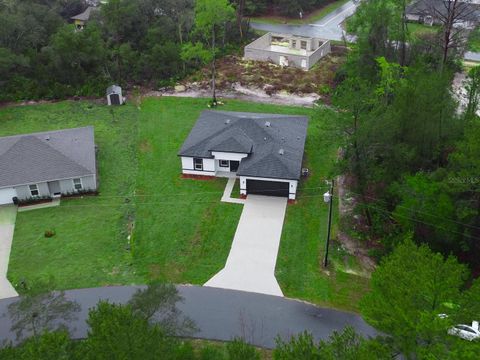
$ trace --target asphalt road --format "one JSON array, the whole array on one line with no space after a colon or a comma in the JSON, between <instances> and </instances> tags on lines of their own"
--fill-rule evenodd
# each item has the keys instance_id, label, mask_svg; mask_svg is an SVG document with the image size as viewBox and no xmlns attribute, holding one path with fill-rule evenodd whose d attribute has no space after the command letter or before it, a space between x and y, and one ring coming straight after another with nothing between
<instances>
[{"instance_id":1,"label":"asphalt road","mask_svg":"<svg viewBox=\"0 0 480 360\"><path fill-rule=\"evenodd\" d=\"M349 1L320 20L311 24L301 25L277 24L268 24L258 23L253 20L250 25L254 29L279 33L322 38L330 40L334 40L341 41L345 35L341 25L345 20L347 18L353 15L358 5L351 1ZM353 40L353 38L348 37L349 42Z\"/></svg>"},{"instance_id":2,"label":"asphalt road","mask_svg":"<svg viewBox=\"0 0 480 360\"><path fill-rule=\"evenodd\" d=\"M179 291L184 298L184 302L178 305L183 313L193 319L200 330L193 337L198 338L226 341L238 336L243 337L248 343L267 348L273 348L275 344L275 338L278 334L283 338L287 339L292 335L305 331L311 332L316 340L328 338L334 330L341 330L348 325L352 326L359 333L367 337L377 336L377 332L356 314L319 307L299 301L273 296L239 291L197 286L178 286ZM88 328L85 321L88 314L88 309L95 306L97 302L102 299L124 304L139 287L126 286L124 287L109 287L73 290L65 292L67 297L76 301L81 305L81 311L78 315L78 320L71 322L71 329L74 338L82 338L86 336ZM8 312L8 305L18 298L0 300L0 344L4 341L15 341L15 335L10 331L11 323Z\"/></svg>"}]
</instances>

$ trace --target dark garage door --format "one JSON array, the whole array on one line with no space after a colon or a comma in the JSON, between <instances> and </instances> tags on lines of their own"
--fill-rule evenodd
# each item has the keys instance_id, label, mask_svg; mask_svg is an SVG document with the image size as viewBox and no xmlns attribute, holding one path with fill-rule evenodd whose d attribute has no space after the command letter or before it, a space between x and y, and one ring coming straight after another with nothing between
<instances>
[{"instance_id":1,"label":"dark garage door","mask_svg":"<svg viewBox=\"0 0 480 360\"><path fill-rule=\"evenodd\" d=\"M262 181L260 180L247 180L247 194L252 194L273 196L288 197L289 195L289 182Z\"/></svg>"}]
</instances>

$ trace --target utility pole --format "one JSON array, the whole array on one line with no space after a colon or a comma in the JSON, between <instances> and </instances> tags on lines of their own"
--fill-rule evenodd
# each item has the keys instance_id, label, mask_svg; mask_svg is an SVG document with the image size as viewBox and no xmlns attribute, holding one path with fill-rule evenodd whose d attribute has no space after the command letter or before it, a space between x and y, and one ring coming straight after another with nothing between
<instances>
[{"instance_id":1,"label":"utility pole","mask_svg":"<svg viewBox=\"0 0 480 360\"><path fill-rule=\"evenodd\" d=\"M329 244L330 241L331 229L332 216L333 200L334 180L332 179L330 183L330 190L326 193L324 195L324 201L329 204L329 212L328 219L327 236L325 254L324 263L324 267L326 268L328 264Z\"/></svg>"}]
</instances>

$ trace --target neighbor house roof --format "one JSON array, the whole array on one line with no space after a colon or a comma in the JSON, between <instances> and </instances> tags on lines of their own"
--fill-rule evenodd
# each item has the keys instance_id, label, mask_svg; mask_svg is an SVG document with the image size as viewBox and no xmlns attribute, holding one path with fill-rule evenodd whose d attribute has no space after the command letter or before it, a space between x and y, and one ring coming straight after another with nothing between
<instances>
[{"instance_id":1,"label":"neighbor house roof","mask_svg":"<svg viewBox=\"0 0 480 360\"><path fill-rule=\"evenodd\" d=\"M88 21L91 15L92 11L97 11L98 9L97 7L89 6L85 11L77 15L71 17L72 20Z\"/></svg>"},{"instance_id":2,"label":"neighbor house roof","mask_svg":"<svg viewBox=\"0 0 480 360\"><path fill-rule=\"evenodd\" d=\"M55 180L73 178L96 174L94 131L93 126L86 127L5 137L0 137L0 188L4 187L36 183Z\"/></svg>"},{"instance_id":3,"label":"neighbor house roof","mask_svg":"<svg viewBox=\"0 0 480 360\"><path fill-rule=\"evenodd\" d=\"M443 16L447 15L448 11L447 11L449 4L449 0L419 0L414 2L407 6L406 11L407 14L418 15L423 15L438 16L439 14ZM462 20L475 21L479 19L480 13L480 8L479 4L475 3L467 2L463 1L461 2L457 2L457 8L456 12L458 15L458 20Z\"/></svg>"},{"instance_id":4,"label":"neighbor house roof","mask_svg":"<svg viewBox=\"0 0 480 360\"><path fill-rule=\"evenodd\" d=\"M217 111L203 111L179 152L179 156L212 158L212 151L243 153L250 155L241 161L237 175L244 176L287 179L300 179L308 122L307 117L282 115Z\"/></svg>"}]
</instances>

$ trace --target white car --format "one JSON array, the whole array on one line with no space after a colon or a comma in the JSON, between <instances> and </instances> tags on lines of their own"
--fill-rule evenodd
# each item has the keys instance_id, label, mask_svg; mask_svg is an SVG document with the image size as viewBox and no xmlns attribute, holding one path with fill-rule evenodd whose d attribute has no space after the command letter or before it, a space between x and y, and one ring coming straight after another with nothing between
<instances>
[{"instance_id":1,"label":"white car","mask_svg":"<svg viewBox=\"0 0 480 360\"><path fill-rule=\"evenodd\" d=\"M454 326L448 330L448 334L459 337L466 340L471 341L475 340L480 339L480 333L478 325L478 322L473 322L471 326L462 324L456 325Z\"/></svg>"}]
</instances>

